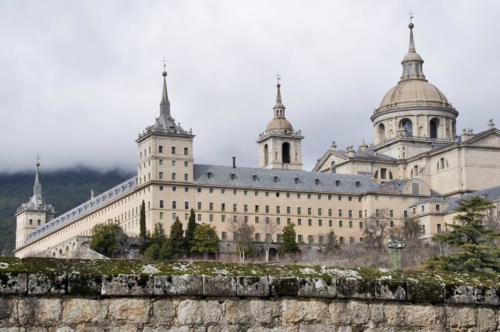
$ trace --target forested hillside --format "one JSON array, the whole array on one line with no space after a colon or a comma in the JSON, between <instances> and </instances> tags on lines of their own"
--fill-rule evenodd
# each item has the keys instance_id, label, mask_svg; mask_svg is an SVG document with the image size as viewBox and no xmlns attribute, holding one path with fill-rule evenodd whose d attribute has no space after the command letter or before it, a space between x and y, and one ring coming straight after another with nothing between
<instances>
[{"instance_id":1,"label":"forested hillside","mask_svg":"<svg viewBox=\"0 0 500 332\"><path fill-rule=\"evenodd\" d=\"M100 171L86 168L78 168L44 172L42 167L40 175L43 196L46 202L52 204L55 208L57 216L65 212L89 199L91 194L92 189L96 195L134 176L134 173L128 172L121 170ZM33 188L35 176L35 170L28 173L0 174L0 253L7 255L13 255L12 250L14 249L16 224L15 221L15 214L18 207L23 203L27 202L33 194Z\"/></svg>"}]
</instances>

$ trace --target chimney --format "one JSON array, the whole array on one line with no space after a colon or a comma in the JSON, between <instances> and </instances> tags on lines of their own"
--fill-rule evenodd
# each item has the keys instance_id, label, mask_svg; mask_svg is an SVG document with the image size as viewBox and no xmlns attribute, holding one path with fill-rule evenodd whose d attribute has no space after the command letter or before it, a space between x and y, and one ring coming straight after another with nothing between
<instances>
[{"instance_id":1,"label":"chimney","mask_svg":"<svg viewBox=\"0 0 500 332\"><path fill-rule=\"evenodd\" d=\"M232 158L233 162L233 168L236 168L236 157L233 156Z\"/></svg>"}]
</instances>

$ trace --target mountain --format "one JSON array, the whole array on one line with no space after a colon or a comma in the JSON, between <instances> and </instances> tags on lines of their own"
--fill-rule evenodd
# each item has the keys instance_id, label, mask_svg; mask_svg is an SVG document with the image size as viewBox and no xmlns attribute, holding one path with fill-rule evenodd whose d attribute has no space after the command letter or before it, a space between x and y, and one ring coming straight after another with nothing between
<instances>
[{"instance_id":1,"label":"mountain","mask_svg":"<svg viewBox=\"0 0 500 332\"><path fill-rule=\"evenodd\" d=\"M92 189L96 195L103 192L134 176L135 173L116 169L105 171L86 168L73 168L71 169L57 170L44 172L40 170L40 181L42 185L42 194L45 201L53 205L56 211L56 217L90 199ZM15 216L16 210L32 196L35 177L35 170L28 172L5 174L0 173L0 253L11 256L15 245L16 220Z\"/></svg>"}]
</instances>

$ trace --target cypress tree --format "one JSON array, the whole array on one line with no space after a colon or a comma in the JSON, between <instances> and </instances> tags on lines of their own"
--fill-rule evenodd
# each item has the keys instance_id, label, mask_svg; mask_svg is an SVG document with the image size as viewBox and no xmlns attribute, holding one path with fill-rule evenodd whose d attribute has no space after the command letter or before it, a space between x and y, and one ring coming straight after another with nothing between
<instances>
[{"instance_id":1,"label":"cypress tree","mask_svg":"<svg viewBox=\"0 0 500 332\"><path fill-rule=\"evenodd\" d=\"M175 254L176 258L178 258L180 254L184 253L184 247L185 241L183 227L178 217L176 217L176 219L172 225L170 230L170 234L169 238L171 246L172 249Z\"/></svg>"},{"instance_id":2,"label":"cypress tree","mask_svg":"<svg viewBox=\"0 0 500 332\"><path fill-rule=\"evenodd\" d=\"M282 236L283 241L279 249L279 252L283 254L288 253L294 253L300 250L297 243L295 239L296 239L296 233L294 229L295 225L295 224L291 223L283 228L283 238Z\"/></svg>"},{"instance_id":3,"label":"cypress tree","mask_svg":"<svg viewBox=\"0 0 500 332\"><path fill-rule=\"evenodd\" d=\"M195 217L195 213L194 209L191 209L188 224L185 235L185 242L184 246L185 250L187 253L191 252L192 243L194 239L194 234L195 230L198 225L196 222Z\"/></svg>"},{"instance_id":4,"label":"cypress tree","mask_svg":"<svg viewBox=\"0 0 500 332\"><path fill-rule=\"evenodd\" d=\"M140 226L140 236L143 240L144 242L142 247L142 251L144 251L147 245L146 242L147 238L146 223L145 204L144 200L143 200L141 205L140 212L140 222L139 220Z\"/></svg>"}]
</instances>

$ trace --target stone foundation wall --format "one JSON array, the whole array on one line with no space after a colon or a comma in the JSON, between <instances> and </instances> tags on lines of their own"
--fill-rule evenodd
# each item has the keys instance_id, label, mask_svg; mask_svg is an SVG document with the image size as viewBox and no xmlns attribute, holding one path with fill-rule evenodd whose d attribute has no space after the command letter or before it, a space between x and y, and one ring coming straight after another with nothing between
<instances>
[{"instance_id":1,"label":"stone foundation wall","mask_svg":"<svg viewBox=\"0 0 500 332\"><path fill-rule=\"evenodd\" d=\"M500 276L496 274L476 273L465 274L418 272L397 272L374 269L343 269L326 267L177 262L147 263L136 261L99 260L90 261L45 259L0 259L0 332L27 331L67 332L72 331L271 331L347 331L500 331Z\"/></svg>"}]
</instances>

